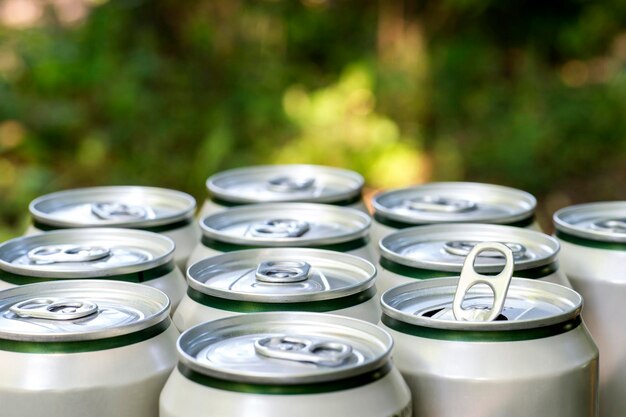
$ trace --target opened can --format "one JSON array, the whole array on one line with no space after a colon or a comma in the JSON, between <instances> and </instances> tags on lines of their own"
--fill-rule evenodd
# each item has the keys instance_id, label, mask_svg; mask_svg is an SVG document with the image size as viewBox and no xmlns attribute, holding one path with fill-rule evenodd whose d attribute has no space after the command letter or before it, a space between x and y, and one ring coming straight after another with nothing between
<instances>
[{"instance_id":1,"label":"opened can","mask_svg":"<svg viewBox=\"0 0 626 417\"><path fill-rule=\"evenodd\" d=\"M369 215L354 209L321 204L295 203L280 203L278 204L259 204L236 207L204 217L200 222L203 235L201 242L197 245L189 259L188 267L199 260L227 252L245 249L273 247L303 247L330 250L352 254L374 262L376 251L368 238L371 221Z\"/></svg>"},{"instance_id":2,"label":"opened can","mask_svg":"<svg viewBox=\"0 0 626 417\"><path fill-rule=\"evenodd\" d=\"M368 213L362 199L363 177L354 171L324 166L290 164L292 165L277 165L257 166L227 170L214 175L207 179L206 184L209 196L204 203L199 214L200 219L229 207L259 203L301 202L308 203L321 203L348 207L357 209Z\"/></svg>"},{"instance_id":3,"label":"opened can","mask_svg":"<svg viewBox=\"0 0 626 417\"><path fill-rule=\"evenodd\" d=\"M172 319L181 332L200 323L243 313L282 311L288 312L295 311L325 312L357 318L376 324L380 318L380 309L374 282L377 269L369 262L356 256L330 251L301 248L270 248L232 252L199 261L191 266L187 272L189 289Z\"/></svg>"},{"instance_id":4,"label":"opened can","mask_svg":"<svg viewBox=\"0 0 626 417\"><path fill-rule=\"evenodd\" d=\"M80 280L38 283L0 291L0 361L3 365L0 381L0 401L3 417L35 416L94 417L153 417L157 415L159 393L176 363L176 341L178 334L169 317L169 302L167 296L159 290L131 283L97 280Z\"/></svg>"},{"instance_id":5,"label":"opened can","mask_svg":"<svg viewBox=\"0 0 626 417\"><path fill-rule=\"evenodd\" d=\"M407 417L411 415L411 402L409 390L390 360L392 339L385 331L370 323L345 317L316 313L291 312L287 313L258 313L225 318L192 327L181 335L178 342L179 362L165 386L160 398L160 417L205 417L208 413L225 417L273 417L283 415L305 417L342 417L346 416L375 417Z\"/></svg>"},{"instance_id":6,"label":"opened can","mask_svg":"<svg viewBox=\"0 0 626 417\"><path fill-rule=\"evenodd\" d=\"M200 237L200 231L193 217L196 206L195 199L188 194L173 190L160 188L139 186L107 186L68 190L44 195L32 201L29 208L34 224L27 230L27 235L56 229L94 227L120 227L155 232L171 238L176 243L175 261L181 268L185 267L186 261Z\"/></svg>"},{"instance_id":7,"label":"opened can","mask_svg":"<svg viewBox=\"0 0 626 417\"><path fill-rule=\"evenodd\" d=\"M186 291L186 283L183 275L173 261L175 244L171 239L155 233L136 230L109 228L84 228L52 231L13 239L0 244L0 289L14 286L47 281L86 279L103 279L139 283L162 290L169 296L175 309Z\"/></svg>"}]
</instances>

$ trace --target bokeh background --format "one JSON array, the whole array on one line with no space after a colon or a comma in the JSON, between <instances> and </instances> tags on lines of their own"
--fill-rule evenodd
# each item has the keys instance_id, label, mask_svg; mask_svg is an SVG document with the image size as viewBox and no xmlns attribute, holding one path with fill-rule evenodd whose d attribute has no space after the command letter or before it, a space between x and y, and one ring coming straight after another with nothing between
<instances>
[{"instance_id":1,"label":"bokeh background","mask_svg":"<svg viewBox=\"0 0 626 417\"><path fill-rule=\"evenodd\" d=\"M626 0L506 0L361 1L335 0L0 0L0 240L20 235L28 222L27 207L31 199L46 192L75 187L112 184L156 185L187 191L202 201L206 176L224 169L255 164L301 162L333 165L361 171L372 190L431 181L466 180L510 185L534 193L540 201L539 220L548 227L552 211L565 205L592 200L626 199Z\"/></svg>"}]
</instances>

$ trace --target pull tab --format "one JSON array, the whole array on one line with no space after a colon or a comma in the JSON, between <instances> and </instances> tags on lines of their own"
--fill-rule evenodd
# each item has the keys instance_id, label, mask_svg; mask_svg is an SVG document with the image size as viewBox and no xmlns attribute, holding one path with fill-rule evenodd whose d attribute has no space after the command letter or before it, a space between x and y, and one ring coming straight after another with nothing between
<instances>
[{"instance_id":1,"label":"pull tab","mask_svg":"<svg viewBox=\"0 0 626 417\"><path fill-rule=\"evenodd\" d=\"M256 280L267 283L291 283L304 281L308 279L310 270L310 266L307 262L301 261L264 261L258 265L256 272Z\"/></svg>"},{"instance_id":2,"label":"pull tab","mask_svg":"<svg viewBox=\"0 0 626 417\"><path fill-rule=\"evenodd\" d=\"M621 219L609 219L599 220L592 223L592 228L599 230L616 233L626 233L626 217Z\"/></svg>"},{"instance_id":3,"label":"pull tab","mask_svg":"<svg viewBox=\"0 0 626 417\"><path fill-rule=\"evenodd\" d=\"M95 303L84 300L76 300L53 298L33 298L15 304L8 309L19 317L30 318L36 318L54 320L72 320L82 318L98 312L98 307Z\"/></svg>"},{"instance_id":4,"label":"pull tab","mask_svg":"<svg viewBox=\"0 0 626 417\"><path fill-rule=\"evenodd\" d=\"M453 300L453 313L456 320L471 321L492 321L501 313L506 297L513 272L514 266L513 256L511 251L508 247L501 243L495 242L483 242L474 246L467 257L464 263L458 285ZM506 260L504 268L497 276L487 276L477 273L474 268L474 263L477 256L482 252L487 250L494 250L503 254ZM494 299L492 308L487 310L470 308L464 309L462 305L464 299L470 289L477 284L484 284L490 287L494 295Z\"/></svg>"},{"instance_id":5,"label":"pull tab","mask_svg":"<svg viewBox=\"0 0 626 417\"><path fill-rule=\"evenodd\" d=\"M352 346L345 343L326 341L316 341L304 337L288 336L275 336L256 340L254 346L256 353L270 358L312 363L325 366L337 366L342 364L352 353Z\"/></svg>"},{"instance_id":6,"label":"pull tab","mask_svg":"<svg viewBox=\"0 0 626 417\"><path fill-rule=\"evenodd\" d=\"M424 211L444 213L459 213L474 210L478 207L476 203L468 200L450 198L448 197L427 196L417 199L404 200L402 206L411 210L418 211Z\"/></svg>"},{"instance_id":7,"label":"pull tab","mask_svg":"<svg viewBox=\"0 0 626 417\"><path fill-rule=\"evenodd\" d=\"M285 237L297 237L301 236L309 230L309 225L307 222L289 219L272 219L251 225L249 231L252 236L259 237L274 237L278 238Z\"/></svg>"},{"instance_id":8,"label":"pull tab","mask_svg":"<svg viewBox=\"0 0 626 417\"><path fill-rule=\"evenodd\" d=\"M281 176L268 181L268 188L273 191L282 192L297 192L306 190L312 187L315 183L315 179L311 177L297 178L298 177Z\"/></svg>"},{"instance_id":9,"label":"pull tab","mask_svg":"<svg viewBox=\"0 0 626 417\"><path fill-rule=\"evenodd\" d=\"M48 245L34 248L27 253L29 260L38 264L64 263L67 262L89 262L104 258L110 255L110 250L106 248L97 246L62 245Z\"/></svg>"},{"instance_id":10,"label":"pull tab","mask_svg":"<svg viewBox=\"0 0 626 417\"><path fill-rule=\"evenodd\" d=\"M154 212L149 206L133 205L117 202L100 202L91 204L91 210L94 215L103 220L134 220L154 217Z\"/></svg>"},{"instance_id":11,"label":"pull tab","mask_svg":"<svg viewBox=\"0 0 626 417\"><path fill-rule=\"evenodd\" d=\"M444 250L451 255L461 256L466 257L475 246L481 242L478 241L452 241L444 243ZM512 251L514 259L519 259L525 257L526 249L524 245L518 243L508 242L499 242L507 246ZM506 256L498 251L493 251L485 250L478 255L478 257L499 258L503 258Z\"/></svg>"}]
</instances>

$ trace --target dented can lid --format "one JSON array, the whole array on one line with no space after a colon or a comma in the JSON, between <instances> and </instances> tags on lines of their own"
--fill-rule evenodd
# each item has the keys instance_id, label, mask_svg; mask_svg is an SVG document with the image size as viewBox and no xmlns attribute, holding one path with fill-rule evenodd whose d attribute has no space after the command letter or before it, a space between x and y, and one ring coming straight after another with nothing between
<instances>
[{"instance_id":1,"label":"dented can lid","mask_svg":"<svg viewBox=\"0 0 626 417\"><path fill-rule=\"evenodd\" d=\"M44 195L32 201L29 205L29 209L35 223L50 227L62 228L95 227L106 226L110 227L145 228L168 225L192 219L196 208L195 198L183 192L162 188L139 186L106 186L67 190Z\"/></svg>"},{"instance_id":2,"label":"dented can lid","mask_svg":"<svg viewBox=\"0 0 626 417\"><path fill-rule=\"evenodd\" d=\"M557 233L559 232L594 241L607 242L626 243L626 201L617 201L615 202L600 202L583 204L571 206L559 210L555 213L553 218Z\"/></svg>"},{"instance_id":3,"label":"dented can lid","mask_svg":"<svg viewBox=\"0 0 626 417\"><path fill-rule=\"evenodd\" d=\"M457 223L420 226L401 230L384 237L379 244L382 257L390 261L414 268L460 273L467 255L476 244L482 242L502 242L512 250L516 272L548 265L556 261L560 246L557 240L540 232L509 226L482 224L455 224ZM504 265L504 255L493 251L484 251L477 257L475 267L478 272L488 273L500 271Z\"/></svg>"},{"instance_id":4,"label":"dented can lid","mask_svg":"<svg viewBox=\"0 0 626 417\"><path fill-rule=\"evenodd\" d=\"M27 342L62 342L91 341L108 338L116 338L138 332L159 324L169 321L170 301L164 293L157 289L137 284L123 282L99 280L76 280L47 282L25 285L0 291L0 339ZM92 350L98 350L95 345Z\"/></svg>"},{"instance_id":5,"label":"dented can lid","mask_svg":"<svg viewBox=\"0 0 626 417\"><path fill-rule=\"evenodd\" d=\"M359 199L364 183L364 179L360 174L348 170L323 166L294 164L292 165L272 165L241 168L224 171L209 177L206 183L208 191L213 197L231 203L239 203L243 204L271 202L306 202L338 204L344 200Z\"/></svg>"},{"instance_id":6,"label":"dented can lid","mask_svg":"<svg viewBox=\"0 0 626 417\"><path fill-rule=\"evenodd\" d=\"M278 204L258 204L233 207L221 212L204 217L200 223L204 237L227 243L252 246L271 246L278 247L291 246L298 247L337 244L367 237L371 221L370 217L359 210L322 204L296 203L282 203Z\"/></svg>"},{"instance_id":7,"label":"dented can lid","mask_svg":"<svg viewBox=\"0 0 626 417\"><path fill-rule=\"evenodd\" d=\"M203 375L224 380L257 384L288 385L329 382L352 377L378 370L388 363L393 342L388 333L372 324L359 320L327 314L292 312L288 313L259 313L235 316L204 323L191 328L183 333L178 341L179 361L185 367Z\"/></svg>"},{"instance_id":8,"label":"dented can lid","mask_svg":"<svg viewBox=\"0 0 626 417\"><path fill-rule=\"evenodd\" d=\"M65 279L80 278L102 278L145 271L165 265L171 264L175 247L174 242L168 237L147 231L111 228L85 228L60 230L16 238L0 244L0 272L8 273L28 277ZM0 280L4 277L0 274Z\"/></svg>"},{"instance_id":9,"label":"dented can lid","mask_svg":"<svg viewBox=\"0 0 626 417\"><path fill-rule=\"evenodd\" d=\"M272 248L237 251L205 259L194 264L187 270L189 286L204 294L226 299L233 300L273 303L289 303L317 301L335 299L359 293L373 287L376 273L375 267L369 262L356 256L324 250L301 248Z\"/></svg>"},{"instance_id":10,"label":"dented can lid","mask_svg":"<svg viewBox=\"0 0 626 417\"><path fill-rule=\"evenodd\" d=\"M536 199L529 193L509 187L488 184L465 182L440 182L393 190L376 195L372 200L375 216L378 220L397 222L414 225L455 222L508 224L512 225L532 218L536 205Z\"/></svg>"}]
</instances>

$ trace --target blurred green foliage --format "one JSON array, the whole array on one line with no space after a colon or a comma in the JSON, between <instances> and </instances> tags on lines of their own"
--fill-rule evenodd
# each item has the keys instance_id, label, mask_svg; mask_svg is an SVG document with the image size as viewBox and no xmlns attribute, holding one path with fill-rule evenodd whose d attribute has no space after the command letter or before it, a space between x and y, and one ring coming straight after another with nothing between
<instances>
[{"instance_id":1,"label":"blurred green foliage","mask_svg":"<svg viewBox=\"0 0 626 417\"><path fill-rule=\"evenodd\" d=\"M40 194L60 189L103 184L146 184L185 190L200 200L205 197L204 182L208 175L230 167L279 162L310 162L348 167L363 172L372 188L388 187L435 180L470 180L512 185L538 195L544 219L553 209L577 201L626 198L626 1L557 0L546 2L475 0L436 1L244 0L0 0L0 240L20 234L25 226L28 201Z\"/></svg>"}]
</instances>

